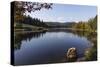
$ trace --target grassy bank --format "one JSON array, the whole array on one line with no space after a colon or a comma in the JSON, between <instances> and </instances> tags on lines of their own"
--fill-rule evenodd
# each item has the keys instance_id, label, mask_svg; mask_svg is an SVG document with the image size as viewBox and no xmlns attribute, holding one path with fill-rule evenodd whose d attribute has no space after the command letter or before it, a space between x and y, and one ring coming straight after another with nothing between
<instances>
[{"instance_id":1,"label":"grassy bank","mask_svg":"<svg viewBox=\"0 0 100 67\"><path fill-rule=\"evenodd\" d=\"M14 25L14 32L19 32L26 31L39 32L49 30L43 27L39 27L31 25L25 24L16 24L18 25Z\"/></svg>"}]
</instances>

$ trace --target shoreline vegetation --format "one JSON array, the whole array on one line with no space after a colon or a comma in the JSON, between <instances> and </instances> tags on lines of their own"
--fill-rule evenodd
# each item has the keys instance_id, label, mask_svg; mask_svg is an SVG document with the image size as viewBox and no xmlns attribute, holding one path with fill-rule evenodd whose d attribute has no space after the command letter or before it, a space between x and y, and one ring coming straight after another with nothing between
<instances>
[{"instance_id":1,"label":"shoreline vegetation","mask_svg":"<svg viewBox=\"0 0 100 67\"><path fill-rule=\"evenodd\" d=\"M29 30L21 29L14 29L14 33L15 32L19 33L17 32L24 32L22 33L29 32L42 32L47 31L51 28L45 29L47 28L41 28L43 29L39 28L38 29L27 31ZM83 31L88 32L92 32L90 33L94 32L92 33L97 33L97 31L93 31L80 29L67 28L52 28L55 29L62 29L74 31L78 31L83 32Z\"/></svg>"},{"instance_id":2,"label":"shoreline vegetation","mask_svg":"<svg viewBox=\"0 0 100 67\"><path fill-rule=\"evenodd\" d=\"M15 21L14 24L14 31L34 31L32 32L43 31L41 30L45 31L43 30L48 30L52 28L53 30L53 28L56 29L56 28L63 29L67 29L77 31L86 31L93 32L97 32L97 14L95 17L90 19L86 22L81 21L77 23L73 22L59 23L61 22L46 22L39 20L41 19L33 18L29 17L31 16L26 16L23 20Z\"/></svg>"},{"instance_id":3,"label":"shoreline vegetation","mask_svg":"<svg viewBox=\"0 0 100 67\"><path fill-rule=\"evenodd\" d=\"M34 28L31 30L25 30L24 28L22 29L14 29L14 32L28 32L26 31L33 32L39 32L48 31L50 29L62 29L75 31L81 31L82 32L83 31L88 32L92 32L97 33L97 31L91 30L85 29L87 30L80 29L68 28L49 28L37 27L35 30Z\"/></svg>"}]
</instances>

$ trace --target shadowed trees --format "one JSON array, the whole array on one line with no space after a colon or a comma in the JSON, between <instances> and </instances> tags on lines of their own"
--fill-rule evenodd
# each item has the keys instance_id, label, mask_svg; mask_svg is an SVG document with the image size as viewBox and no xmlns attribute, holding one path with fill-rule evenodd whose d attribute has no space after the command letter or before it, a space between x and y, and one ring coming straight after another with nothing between
<instances>
[{"instance_id":1,"label":"shadowed trees","mask_svg":"<svg viewBox=\"0 0 100 67\"><path fill-rule=\"evenodd\" d=\"M42 27L47 27L47 24L46 24L41 20L37 18L33 18L29 16L27 16L23 19L25 20L22 20L22 23L35 26Z\"/></svg>"},{"instance_id":2,"label":"shadowed trees","mask_svg":"<svg viewBox=\"0 0 100 67\"><path fill-rule=\"evenodd\" d=\"M44 35L46 32L45 31L43 32L36 32L32 33L34 32L22 33L16 33L14 39L14 50L17 50L21 48L22 42L23 41L29 41L33 38L38 38Z\"/></svg>"}]
</instances>

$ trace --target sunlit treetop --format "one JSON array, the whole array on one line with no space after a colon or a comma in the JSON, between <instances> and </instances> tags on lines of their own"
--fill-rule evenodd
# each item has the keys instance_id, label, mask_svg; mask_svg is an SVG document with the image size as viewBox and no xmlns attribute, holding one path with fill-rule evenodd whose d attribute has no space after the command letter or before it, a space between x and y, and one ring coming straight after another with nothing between
<instances>
[{"instance_id":1,"label":"sunlit treetop","mask_svg":"<svg viewBox=\"0 0 100 67\"><path fill-rule=\"evenodd\" d=\"M52 3L45 3L33 2L27 2L19 1L15 1L15 10L17 11L21 10L20 11L26 12L24 11L33 12L39 10L41 10L41 8L49 9L53 7L51 7Z\"/></svg>"}]
</instances>

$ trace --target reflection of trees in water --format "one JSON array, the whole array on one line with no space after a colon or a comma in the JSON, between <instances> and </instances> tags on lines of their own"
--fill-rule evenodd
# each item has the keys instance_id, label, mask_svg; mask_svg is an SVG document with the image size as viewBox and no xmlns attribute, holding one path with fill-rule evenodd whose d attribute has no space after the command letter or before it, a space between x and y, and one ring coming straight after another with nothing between
<instances>
[{"instance_id":1,"label":"reflection of trees in water","mask_svg":"<svg viewBox=\"0 0 100 67\"><path fill-rule=\"evenodd\" d=\"M72 30L64 28L51 28L47 31L50 32L64 32L68 33L69 31L71 34Z\"/></svg>"},{"instance_id":2,"label":"reflection of trees in water","mask_svg":"<svg viewBox=\"0 0 100 67\"><path fill-rule=\"evenodd\" d=\"M91 32L85 31L84 31L73 30L68 32L72 33L73 33L73 34L78 36L79 37L84 37L88 39L88 34L89 36Z\"/></svg>"},{"instance_id":3,"label":"reflection of trees in water","mask_svg":"<svg viewBox=\"0 0 100 67\"><path fill-rule=\"evenodd\" d=\"M20 49L21 45L20 46L21 42L21 37L17 37L15 34L14 41L14 49Z\"/></svg>"},{"instance_id":4,"label":"reflection of trees in water","mask_svg":"<svg viewBox=\"0 0 100 67\"><path fill-rule=\"evenodd\" d=\"M25 41L29 40L29 41L33 38L38 38L44 35L46 32L32 32L20 33L15 32L14 41L14 48L15 50L20 49L21 45L22 40L23 41Z\"/></svg>"}]
</instances>

